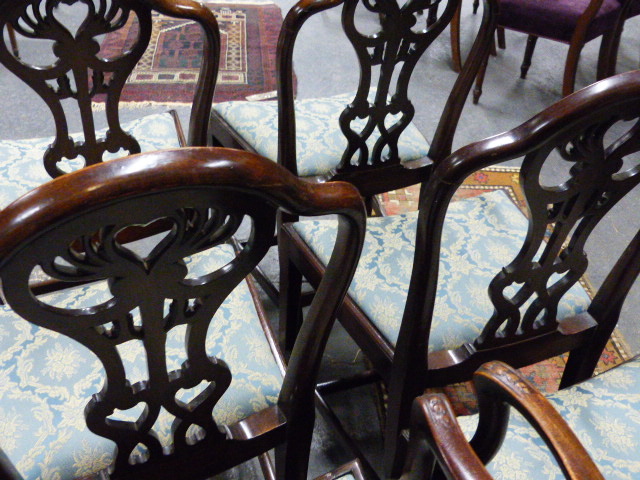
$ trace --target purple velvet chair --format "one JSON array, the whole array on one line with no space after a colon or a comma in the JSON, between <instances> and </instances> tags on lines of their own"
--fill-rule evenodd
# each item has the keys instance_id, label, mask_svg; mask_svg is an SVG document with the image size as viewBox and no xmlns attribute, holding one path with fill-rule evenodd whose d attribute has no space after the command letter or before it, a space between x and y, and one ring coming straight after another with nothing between
<instances>
[{"instance_id":1,"label":"purple velvet chair","mask_svg":"<svg viewBox=\"0 0 640 480\"><path fill-rule=\"evenodd\" d=\"M625 20L640 13L640 0L500 0L497 26L529 34L521 71L521 78L525 78L527 73L538 37L542 37L569 44L569 49L565 64L562 89L563 97L573 92L578 61L582 49L585 43L602 35L597 68L597 79L599 80L615 74L616 59L620 38ZM488 60L488 55L477 77L473 98L476 104L482 92L482 85Z\"/></svg>"}]
</instances>

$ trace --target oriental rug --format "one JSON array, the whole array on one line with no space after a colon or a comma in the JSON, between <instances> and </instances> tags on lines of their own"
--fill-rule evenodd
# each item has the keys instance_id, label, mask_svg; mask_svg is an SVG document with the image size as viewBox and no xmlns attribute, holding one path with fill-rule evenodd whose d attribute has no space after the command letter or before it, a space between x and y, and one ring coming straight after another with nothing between
<instances>
[{"instance_id":1,"label":"oriental rug","mask_svg":"<svg viewBox=\"0 0 640 480\"><path fill-rule=\"evenodd\" d=\"M527 213L522 192L519 185L519 167L490 167L477 172L466 180L456 193L454 200L475 196L498 189L503 190L525 214ZM567 358L566 354L520 369L525 376L545 394L556 392ZM379 201L385 214L398 214L418 209L419 185L379 195ZM465 415L477 412L475 393L471 381L438 389L430 389L429 391L444 392L450 400L456 415ZM596 368L597 375L631 358L630 350L619 332L615 330L605 348ZM583 277L580 283L592 299L595 291L587 279Z\"/></svg>"},{"instance_id":2,"label":"oriental rug","mask_svg":"<svg viewBox=\"0 0 640 480\"><path fill-rule=\"evenodd\" d=\"M205 2L214 13L219 25L221 37L221 59L214 101L244 100L255 95L265 98L275 96L276 83L275 68L275 53L282 17L280 7L270 2L228 3ZM167 17L154 12L152 37L149 47L128 79L121 98L123 102L191 103L201 63L203 44L203 35L200 26L192 21ZM125 27L106 36L101 45L101 55L106 58L113 58L130 46L137 36L138 24L136 18L132 18Z\"/></svg>"}]
</instances>

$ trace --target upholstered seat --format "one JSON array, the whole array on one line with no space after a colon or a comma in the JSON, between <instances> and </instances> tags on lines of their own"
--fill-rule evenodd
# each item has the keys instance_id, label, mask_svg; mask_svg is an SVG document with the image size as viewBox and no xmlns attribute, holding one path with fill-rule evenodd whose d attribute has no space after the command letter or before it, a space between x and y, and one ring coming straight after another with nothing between
<instances>
[{"instance_id":1,"label":"upholstered seat","mask_svg":"<svg viewBox=\"0 0 640 480\"><path fill-rule=\"evenodd\" d=\"M348 93L325 98L304 99L295 101L297 167L299 175L303 177L325 175L337 167L347 146L347 140L340 128L339 121L340 115L345 108L355 97L355 93ZM213 110L217 113L259 154L275 161L278 156L278 101L257 102L233 101L213 105ZM402 162L418 160L427 156L429 149L429 143L411 122L400 138L398 145L399 155ZM376 128L366 142L370 151L381 136ZM363 131L368 119L356 119L351 126L356 131ZM392 124L400 120L400 115L390 115L388 121ZM375 96L375 90L370 93L370 100Z\"/></svg>"},{"instance_id":2,"label":"upholstered seat","mask_svg":"<svg viewBox=\"0 0 640 480\"><path fill-rule=\"evenodd\" d=\"M0 396L0 420L3 426L0 445L25 479L48 478L74 478L94 474L108 466L112 460L114 443L87 430L82 408L101 387L104 380L104 371L98 358L80 344L62 335L27 323L4 305L0 311L2 326L0 338L0 370L2 377ZM207 341L208 355L224 360L230 367L232 376L231 384L214 409L214 418L220 424L229 425L276 403L282 380L282 374L277 365L260 324L254 303L246 283L242 282L224 302L212 320ZM88 307L102 303L110 298L106 283L65 290L40 298L41 302L66 308ZM223 244L187 263L189 270L188 278L197 277L220 268L235 258L232 247ZM133 383L147 377L144 349L129 342L118 349L128 362L125 366ZM170 335L167 342L167 371L178 371L184 359L184 329L179 333ZM170 437L172 417L165 412L159 418L154 429L165 445ZM123 413L124 418L137 419L142 408L134 408L129 416ZM195 396L195 392L189 392L180 400L187 402Z\"/></svg>"},{"instance_id":3,"label":"upholstered seat","mask_svg":"<svg viewBox=\"0 0 640 480\"><path fill-rule=\"evenodd\" d=\"M53 141L54 137L14 140L0 140L0 156L3 160L0 164L0 209L25 193L51 179L43 164L43 156ZM178 138L174 116L169 112L164 113L148 115L122 125L122 129L138 140L142 152L174 148L181 146ZM76 159L69 162L67 166L68 171L83 167L83 162ZM108 160L124 156L127 152L105 153L104 160ZM96 131L97 138L105 137L106 129ZM81 138L81 134L72 134L71 137L76 141Z\"/></svg>"},{"instance_id":4,"label":"upholstered seat","mask_svg":"<svg viewBox=\"0 0 640 480\"><path fill-rule=\"evenodd\" d=\"M520 249L527 230L528 222L522 213L503 191L493 192L451 203L447 215L442 240L437 300L431 329L429 349L433 351L456 348L477 338L494 309L486 293L489 283L500 269L514 258ZM391 345L395 346L408 292L415 247L417 212L407 214L369 219L363 252L349 291L350 296ZM329 220L309 220L296 223L292 226L324 264L328 261L335 236L336 222ZM559 306L558 317L565 318L586 310L591 299L578 283L567 292Z\"/></svg>"},{"instance_id":5,"label":"upholstered seat","mask_svg":"<svg viewBox=\"0 0 640 480\"><path fill-rule=\"evenodd\" d=\"M569 425L607 480L631 480L640 477L640 458L638 454L640 446L640 358L636 358L603 374L553 394L547 396L560 415ZM545 443L519 412L512 408L506 438L497 455L486 467L495 478L514 478L514 471L524 478L541 478L552 480L565 478ZM477 419L476 415L467 417L459 417L458 420L464 432L471 436L475 430Z\"/></svg>"}]
</instances>

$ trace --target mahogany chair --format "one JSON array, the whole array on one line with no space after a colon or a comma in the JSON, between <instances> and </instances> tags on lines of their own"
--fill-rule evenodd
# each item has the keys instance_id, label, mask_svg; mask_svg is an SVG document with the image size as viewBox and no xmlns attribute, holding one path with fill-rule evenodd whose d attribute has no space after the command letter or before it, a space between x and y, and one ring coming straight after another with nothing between
<instances>
[{"instance_id":1,"label":"mahogany chair","mask_svg":"<svg viewBox=\"0 0 640 480\"><path fill-rule=\"evenodd\" d=\"M36 92L50 110L55 124L55 137L18 140L0 140L0 152L5 160L0 166L1 208L33 188L63 173L119 156L186 145L203 146L207 144L207 124L218 71L220 36L216 20L212 12L195 0L12 0L1 2L0 15L0 63ZM194 94L188 133L186 139L175 111L147 116L126 124L121 123L119 117L120 97L126 81L146 51L152 36L152 16L154 12L190 20L202 27L204 48L202 63ZM123 46L123 52L113 56L101 51L100 43L102 36L115 33L128 26L128 22L137 22L139 34ZM51 61L46 65L30 65L4 42L6 29L12 44L15 37L28 39L41 53L40 61ZM104 99L108 126L105 130L96 130L94 117L98 115L91 103L98 99ZM74 133L69 132L69 116L77 112L80 116L83 132ZM81 24L76 28L66 17L76 16ZM61 13L60 5L65 5L65 17Z\"/></svg>"},{"instance_id":2,"label":"mahogany chair","mask_svg":"<svg viewBox=\"0 0 640 480\"><path fill-rule=\"evenodd\" d=\"M589 265L582 246L602 217L640 181L637 167L622 171L622 158L640 150L637 121L640 116L640 70L604 80L571 95L515 129L463 148L436 165L430 179L422 185L419 213L369 219L362 256L339 319L389 389L385 428L386 465L393 475L399 474L404 443L401 431L408 426L411 401L426 389L469 380L473 372L487 360L503 360L518 368L566 352L571 352L562 381L563 387L590 376L617 321L621 305L638 272L616 267L592 301L578 281ZM314 286L321 278L335 226L330 220L313 220L283 226L281 245L295 266ZM463 180L480 169L522 157L520 180L529 215L527 219L505 193L498 191L456 201L450 201ZM557 173L552 184L540 185L540 172L556 150L563 164L572 166L564 179ZM637 122L620 136L619 119ZM284 288L286 297L300 296L299 288ZM604 135L616 135L617 141L604 143ZM589 359L575 363L576 351Z\"/></svg>"},{"instance_id":3,"label":"mahogany chair","mask_svg":"<svg viewBox=\"0 0 640 480\"><path fill-rule=\"evenodd\" d=\"M313 426L316 376L334 316L350 282L362 244L365 216L363 203L355 187L346 183L308 184L272 162L249 153L211 148L187 148L146 153L108 162L59 177L22 197L0 212L0 273L3 297L0 372L3 379L0 400L4 436L0 444L13 465L26 479L56 476L63 478L89 477L106 469L113 479L207 478L276 447L276 477L305 480ZM338 214L340 225L334 254L286 368L253 283L248 276L267 251L279 208L294 215ZM121 244L120 235L128 226L148 224L161 218L173 224L171 230L142 244ZM36 298L28 279L38 270L76 287ZM252 234L247 245L239 252L226 242L245 219L250 221ZM0 469L12 470L6 458L0 457Z\"/></svg>"},{"instance_id":4,"label":"mahogany chair","mask_svg":"<svg viewBox=\"0 0 640 480\"><path fill-rule=\"evenodd\" d=\"M640 462L636 454L640 428L637 413L640 400L639 363L637 358L607 372L544 398L517 370L499 362L492 362L482 367L474 377L480 407L479 416L455 418L446 398L441 395L427 395L420 400L418 416L425 420L422 431L422 447L427 453L428 463L431 468L437 463L436 472L431 478L471 479L512 478L515 471L523 477L538 478L543 471L544 478L597 479L634 478L640 469ZM520 412L509 419L509 406ZM467 442L463 431L474 438ZM472 470L483 473L471 475Z\"/></svg>"},{"instance_id":5,"label":"mahogany chair","mask_svg":"<svg viewBox=\"0 0 640 480\"><path fill-rule=\"evenodd\" d=\"M214 105L211 117L210 128L214 144L254 151L279 163L295 174L316 181L347 180L355 184L366 199L382 192L418 183L425 178L425 171L432 162L443 158L450 153L455 130L465 101L490 40L489 35L495 13L495 1L487 1L482 30L475 43L464 71L454 85L430 145L412 123L415 108L408 94L408 86L417 63L450 22L460 0L447 0L441 14L432 20L428 28L419 31L415 28L418 12L423 10L436 11L439 1L420 0L399 6L394 0L372 3L359 0L301 0L288 12L281 30L277 50L278 100L259 102L232 101ZM326 98L294 100L293 53L298 33L308 19L319 12L342 6L342 24L345 34L357 56L360 79L357 91ZM364 33L358 27L367 16L379 25L376 33Z\"/></svg>"},{"instance_id":6,"label":"mahogany chair","mask_svg":"<svg viewBox=\"0 0 640 480\"><path fill-rule=\"evenodd\" d=\"M633 5L637 0L565 0L561 1L549 0L540 1L534 0L499 0L499 11L496 24L498 28L514 30L528 34L528 38L521 70L521 79L526 77L538 37L569 44L563 76L562 95L566 96L574 91L576 73L581 51L586 43L602 35L596 75L598 80L614 75L619 44L625 20L630 16L636 15ZM473 96L473 102L477 104L481 95L484 76L488 61L488 54L477 78Z\"/></svg>"}]
</instances>

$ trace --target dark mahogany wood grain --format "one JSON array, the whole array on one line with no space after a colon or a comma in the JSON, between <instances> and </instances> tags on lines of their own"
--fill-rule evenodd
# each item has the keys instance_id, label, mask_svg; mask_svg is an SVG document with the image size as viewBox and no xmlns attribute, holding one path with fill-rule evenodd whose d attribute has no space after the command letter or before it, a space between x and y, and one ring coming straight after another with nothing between
<instances>
[{"instance_id":1,"label":"dark mahogany wood grain","mask_svg":"<svg viewBox=\"0 0 640 480\"><path fill-rule=\"evenodd\" d=\"M101 360L106 376L102 389L94 394L84 410L87 426L92 432L115 441L117 448L111 471L112 479L207 478L276 447L276 476L283 479L305 479L315 415L314 400L318 367L336 312L352 278L363 242L365 213L361 197L352 184L335 182L319 185L304 182L271 161L246 152L196 147L140 154L91 166L62 176L26 194L0 212L0 271L3 298L16 313L36 325L64 334L89 348ZM230 367L221 359L209 357L205 347L209 322L227 295L250 274L269 249L280 209L295 215L339 215L339 230L332 259L312 304L290 358L277 403L224 429L214 421L212 410L232 379ZM111 299L103 304L81 308L49 307L34 296L29 279L34 267L68 284L107 280ZM251 219L251 238L227 265L198 278L187 277L185 258L228 242L244 219ZM133 225L145 225L163 218L172 227L144 258L122 242L118 233ZM116 346L132 340L142 342L147 362L149 378L132 385ZM186 324L185 360L179 370L168 372L165 343L169 330ZM152 429L162 407L173 415L173 451L163 449ZM282 371L285 366L254 285L249 284L266 337ZM114 409L126 410L143 401L147 408L138 422L111 420ZM176 391L198 386L204 380L209 386L187 405L176 398ZM137 444L147 446L147 457L136 456L137 463L129 463ZM199 426L204 435L188 433L191 426ZM140 313L140 322L130 313L137 308Z\"/></svg>"}]
</instances>

